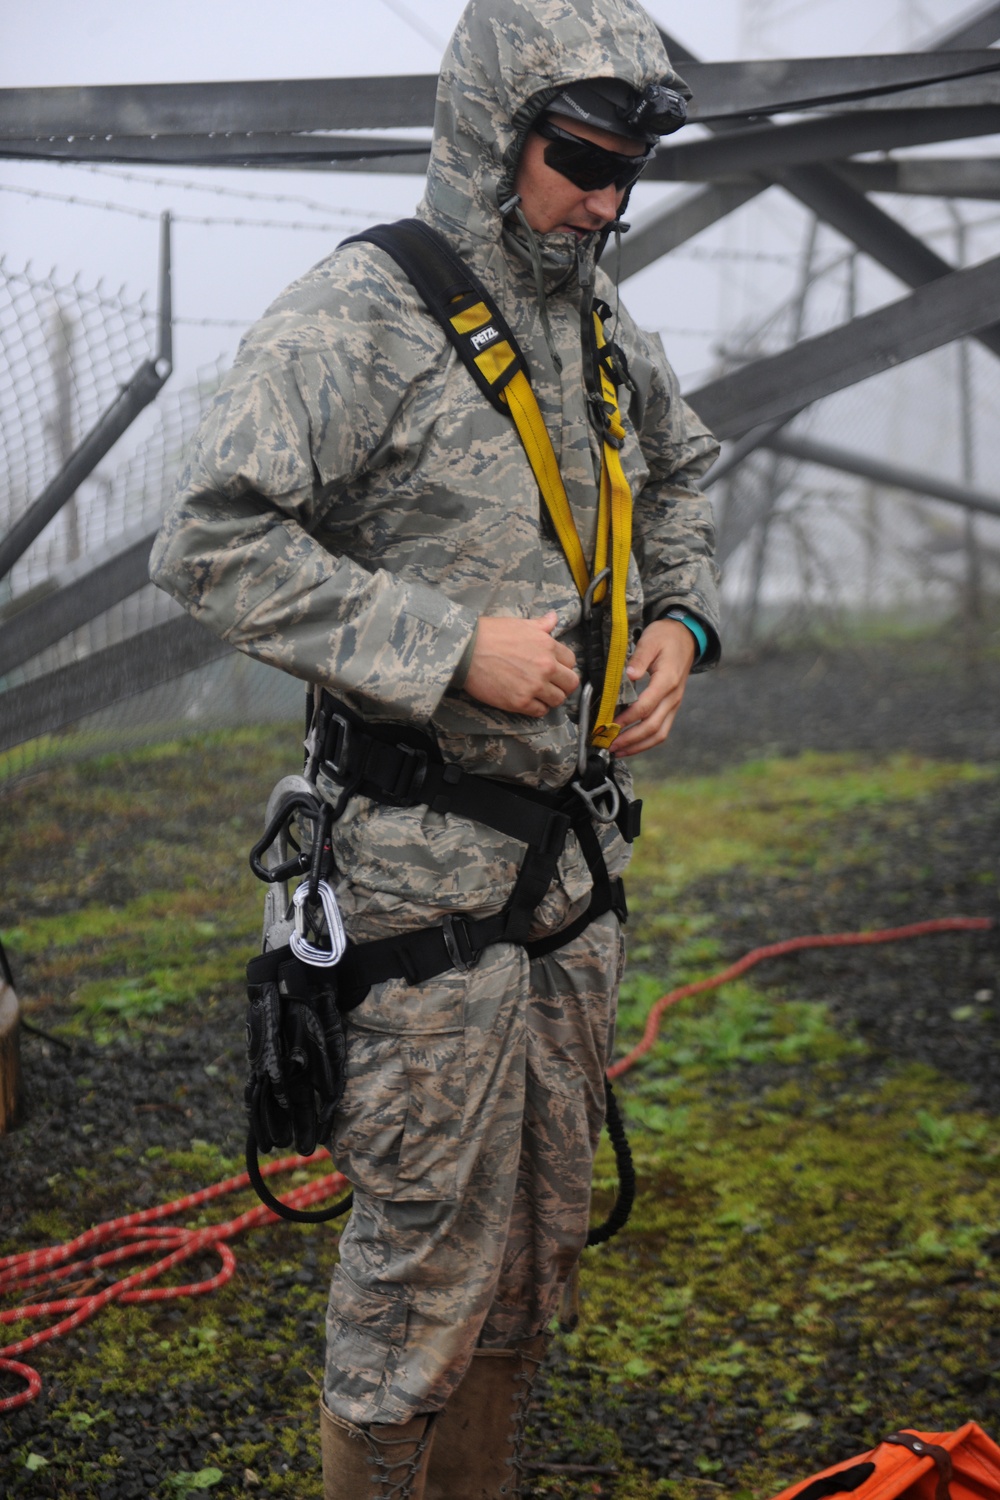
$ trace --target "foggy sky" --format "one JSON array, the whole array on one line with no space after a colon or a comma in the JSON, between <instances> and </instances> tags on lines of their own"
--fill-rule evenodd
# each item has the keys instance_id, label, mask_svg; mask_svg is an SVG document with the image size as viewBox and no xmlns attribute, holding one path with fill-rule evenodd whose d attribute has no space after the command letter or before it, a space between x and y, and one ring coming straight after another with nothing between
<instances>
[{"instance_id":1,"label":"foggy sky","mask_svg":"<svg viewBox=\"0 0 1000 1500\"><path fill-rule=\"evenodd\" d=\"M445 42L462 8L462 0L324 0L170 0L154 8L118 0L41 0L0 6L0 87L359 75L434 71L440 56L427 31ZM363 224L411 212L420 193L420 178L378 175L149 168L87 170L54 164L0 163L0 186L156 213L168 207L179 216L320 223L319 230L177 222L174 232L177 376L236 346L238 327L193 326L206 320L246 326L289 281ZM897 50L916 44L927 31L970 10L963 0L654 0L646 8L699 56L718 59L749 55L810 55ZM629 282L628 303L641 322L663 331L669 354L683 376L705 371L724 327L781 285L784 275L775 256L795 257L804 215L775 192L745 222L722 225L698 245L743 244L749 256L744 266L698 260L690 248ZM85 283L125 284L135 293L155 288L157 223L86 203L69 203L0 191L0 245L9 268L56 266L66 282L79 272ZM302 204L230 198L212 189L310 199L330 210L325 215ZM633 199L633 211L667 200L677 189L662 185L641 187Z\"/></svg>"}]
</instances>

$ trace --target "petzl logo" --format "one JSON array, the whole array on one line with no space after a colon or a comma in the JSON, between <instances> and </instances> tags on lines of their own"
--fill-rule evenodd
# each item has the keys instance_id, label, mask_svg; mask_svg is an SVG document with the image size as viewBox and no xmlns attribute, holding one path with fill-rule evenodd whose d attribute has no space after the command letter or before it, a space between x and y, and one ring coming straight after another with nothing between
<instances>
[{"instance_id":1,"label":"petzl logo","mask_svg":"<svg viewBox=\"0 0 1000 1500\"><path fill-rule=\"evenodd\" d=\"M491 325L473 334L471 338L472 343L477 352L481 351L485 347L495 341L500 337L498 330Z\"/></svg>"}]
</instances>

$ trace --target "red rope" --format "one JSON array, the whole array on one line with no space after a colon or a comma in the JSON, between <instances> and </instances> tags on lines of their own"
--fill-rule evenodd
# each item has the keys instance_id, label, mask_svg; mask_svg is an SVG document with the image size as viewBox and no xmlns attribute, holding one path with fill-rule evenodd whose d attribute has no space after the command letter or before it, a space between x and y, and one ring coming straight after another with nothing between
<instances>
[{"instance_id":1,"label":"red rope","mask_svg":"<svg viewBox=\"0 0 1000 1500\"><path fill-rule=\"evenodd\" d=\"M89 1279L103 1268L153 1252L160 1258L98 1292L23 1304L0 1313L0 1325L53 1316L59 1318L44 1329L0 1349L0 1370L23 1379L26 1388L0 1400L0 1413L12 1411L31 1402L43 1389L37 1371L13 1358L75 1329L110 1302L130 1303L165 1300L211 1293L230 1279L237 1265L228 1241L249 1228L276 1221L279 1217L262 1204L226 1222L197 1229L155 1223L249 1186L249 1176L243 1173L166 1204L143 1210L100 1224L64 1245L0 1257L0 1291L11 1293L60 1280ZM157 1287L147 1285L178 1265L207 1250L217 1252L222 1265L214 1276L179 1286ZM286 1201L293 1207L304 1208L341 1193L347 1185L343 1175L334 1171L289 1191ZM265 1176L310 1165L313 1159L292 1155L261 1165ZM108 1244L118 1246L89 1256L80 1253Z\"/></svg>"},{"instance_id":2,"label":"red rope","mask_svg":"<svg viewBox=\"0 0 1000 1500\"><path fill-rule=\"evenodd\" d=\"M243 1173L166 1204L137 1212L98 1225L64 1245L0 1257L0 1291L16 1292L62 1280L87 1279L104 1268L150 1253L168 1252L146 1267L132 1272L101 1291L19 1305L0 1314L0 1324L64 1314L55 1323L0 1350L0 1370L23 1379L25 1389L0 1400L0 1413L12 1411L33 1401L43 1388L38 1372L14 1358L76 1328L110 1302L133 1303L207 1294L231 1278L237 1262L227 1242L248 1228L277 1221L277 1215L262 1204L226 1222L197 1229L156 1223L249 1186L248 1174ZM607 1071L613 1080L631 1069L654 1045L664 1011L681 1000L719 987L764 960L807 949L878 944L945 932L989 930L991 919L958 917L923 922L879 931L799 937L757 948L715 976L677 988L655 1002L649 1013L642 1041ZM152 1287L147 1284L197 1254L212 1250L222 1262L215 1276L180 1286ZM343 1192L347 1184L342 1174L334 1171L291 1190L285 1201L301 1209ZM264 1164L260 1169L265 1176L310 1165L313 1159L294 1155Z\"/></svg>"},{"instance_id":3,"label":"red rope","mask_svg":"<svg viewBox=\"0 0 1000 1500\"><path fill-rule=\"evenodd\" d=\"M711 977L675 989L655 1002L649 1013L642 1040L633 1050L608 1069L608 1076L612 1081L624 1074L654 1046L660 1021L667 1008L688 997L714 989L737 977L764 960L807 949L878 944L945 932L987 930L993 926L992 919L956 917L932 920L896 928L857 933L802 936L754 949L726 969Z\"/></svg>"}]
</instances>

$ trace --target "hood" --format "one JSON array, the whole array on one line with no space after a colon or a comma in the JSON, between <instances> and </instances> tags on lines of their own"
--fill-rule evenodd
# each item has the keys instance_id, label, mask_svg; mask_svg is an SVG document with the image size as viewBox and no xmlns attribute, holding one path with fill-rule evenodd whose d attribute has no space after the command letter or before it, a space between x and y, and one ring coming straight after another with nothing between
<instances>
[{"instance_id":1,"label":"hood","mask_svg":"<svg viewBox=\"0 0 1000 1500\"><path fill-rule=\"evenodd\" d=\"M498 241L503 227L498 207L510 198L521 149L530 124L560 90L569 84L604 77L623 80L639 90L656 81L687 92L685 84L672 69L656 24L634 0L469 0L442 61L437 92L433 143L423 208L430 218L441 220L461 242Z\"/></svg>"}]
</instances>

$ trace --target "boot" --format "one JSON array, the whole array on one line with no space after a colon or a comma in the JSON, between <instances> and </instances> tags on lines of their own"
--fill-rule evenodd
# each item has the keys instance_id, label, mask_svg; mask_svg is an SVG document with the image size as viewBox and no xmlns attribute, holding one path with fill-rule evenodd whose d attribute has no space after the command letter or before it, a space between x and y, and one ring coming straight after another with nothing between
<instances>
[{"instance_id":1,"label":"boot","mask_svg":"<svg viewBox=\"0 0 1000 1500\"><path fill-rule=\"evenodd\" d=\"M525 1421L532 1387L549 1339L543 1333L509 1350L476 1349L464 1379L437 1420L435 1444L427 1477L425 1500L515 1500L523 1494L522 1450Z\"/></svg>"},{"instance_id":2,"label":"boot","mask_svg":"<svg viewBox=\"0 0 1000 1500\"><path fill-rule=\"evenodd\" d=\"M352 1424L336 1416L320 1401L320 1418L324 1500L424 1500L426 1475L434 1428L433 1417L420 1415L403 1424L374 1424L363 1427Z\"/></svg>"}]
</instances>

